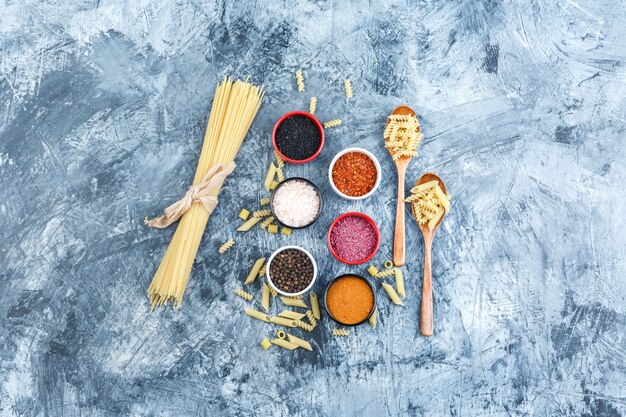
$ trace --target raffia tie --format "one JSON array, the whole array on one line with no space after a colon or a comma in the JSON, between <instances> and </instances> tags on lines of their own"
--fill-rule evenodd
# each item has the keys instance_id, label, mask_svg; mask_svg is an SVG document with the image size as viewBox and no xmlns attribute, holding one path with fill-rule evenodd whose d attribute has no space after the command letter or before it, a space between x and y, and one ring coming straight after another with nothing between
<instances>
[{"instance_id":1,"label":"raffia tie","mask_svg":"<svg viewBox=\"0 0 626 417\"><path fill-rule=\"evenodd\" d=\"M146 217L143 221L149 226L159 228L163 228L167 227L184 215L193 203L200 203L208 213L210 215L218 204L217 197L209 194L215 193L221 186L226 177L232 173L236 165L232 162L225 167L221 164L217 164L209 169L200 183L191 186L183 198L169 206L164 211L165 214L150 220Z\"/></svg>"}]
</instances>

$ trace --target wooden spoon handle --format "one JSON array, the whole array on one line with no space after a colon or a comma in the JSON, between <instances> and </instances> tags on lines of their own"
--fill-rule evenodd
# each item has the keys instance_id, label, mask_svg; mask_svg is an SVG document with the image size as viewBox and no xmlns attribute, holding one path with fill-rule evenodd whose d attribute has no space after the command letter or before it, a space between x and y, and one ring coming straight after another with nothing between
<instances>
[{"instance_id":1,"label":"wooden spoon handle","mask_svg":"<svg viewBox=\"0 0 626 417\"><path fill-rule=\"evenodd\" d=\"M424 271L421 306L420 327L422 335L427 336L432 336L434 331L433 302L432 279L431 254L432 242L432 235L430 236L424 236Z\"/></svg>"},{"instance_id":2,"label":"wooden spoon handle","mask_svg":"<svg viewBox=\"0 0 626 417\"><path fill-rule=\"evenodd\" d=\"M403 266L405 263L405 204L404 200L405 192L405 179L406 169L398 165L398 189L394 235L393 252L393 261L396 266Z\"/></svg>"}]
</instances>

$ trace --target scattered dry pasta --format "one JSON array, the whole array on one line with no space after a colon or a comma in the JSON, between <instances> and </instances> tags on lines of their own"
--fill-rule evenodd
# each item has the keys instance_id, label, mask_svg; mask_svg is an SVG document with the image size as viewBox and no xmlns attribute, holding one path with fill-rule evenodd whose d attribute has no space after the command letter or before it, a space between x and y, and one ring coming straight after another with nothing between
<instances>
[{"instance_id":1,"label":"scattered dry pasta","mask_svg":"<svg viewBox=\"0 0 626 417\"><path fill-rule=\"evenodd\" d=\"M305 90L304 79L303 74L301 70L297 70L295 73L296 82L297 84L297 88L299 92L304 92Z\"/></svg>"},{"instance_id":2,"label":"scattered dry pasta","mask_svg":"<svg viewBox=\"0 0 626 417\"><path fill-rule=\"evenodd\" d=\"M332 332L332 336L348 336L350 333L350 331L346 329L333 329Z\"/></svg>"},{"instance_id":3,"label":"scattered dry pasta","mask_svg":"<svg viewBox=\"0 0 626 417\"><path fill-rule=\"evenodd\" d=\"M284 168L285 164L285 162L283 158L277 153L279 152L274 151L274 155L277 163L277 168L281 168L280 169Z\"/></svg>"},{"instance_id":4,"label":"scattered dry pasta","mask_svg":"<svg viewBox=\"0 0 626 417\"><path fill-rule=\"evenodd\" d=\"M392 285L385 283L382 284L382 285L392 302L397 305L403 305L403 303L399 296L396 292Z\"/></svg>"},{"instance_id":5,"label":"scattered dry pasta","mask_svg":"<svg viewBox=\"0 0 626 417\"><path fill-rule=\"evenodd\" d=\"M222 254L229 250L233 245L234 247L235 242L234 240L229 238L229 239L220 246L218 250L219 253Z\"/></svg>"},{"instance_id":6,"label":"scattered dry pasta","mask_svg":"<svg viewBox=\"0 0 626 417\"><path fill-rule=\"evenodd\" d=\"M311 309L313 313L313 316L318 320L322 319L321 318L321 314L318 296L317 295L314 291L310 291L309 297L311 305Z\"/></svg>"},{"instance_id":7,"label":"scattered dry pasta","mask_svg":"<svg viewBox=\"0 0 626 417\"><path fill-rule=\"evenodd\" d=\"M271 322L271 317L268 315L257 310L255 310L251 308L246 307L244 310L245 313L250 316L256 319L266 322Z\"/></svg>"},{"instance_id":8,"label":"scattered dry pasta","mask_svg":"<svg viewBox=\"0 0 626 417\"><path fill-rule=\"evenodd\" d=\"M265 197L260 199L260 204L261 206L268 205L269 205L270 201L270 199L269 197Z\"/></svg>"},{"instance_id":9,"label":"scattered dry pasta","mask_svg":"<svg viewBox=\"0 0 626 417\"><path fill-rule=\"evenodd\" d=\"M270 287L264 282L263 281L262 290L262 299L261 304L263 308L266 312L269 312L270 306Z\"/></svg>"},{"instance_id":10,"label":"scattered dry pasta","mask_svg":"<svg viewBox=\"0 0 626 417\"><path fill-rule=\"evenodd\" d=\"M259 273L259 272L264 265L265 263L265 258L261 258L257 260L256 260L251 269L245 281L244 282L245 285L250 284L256 279Z\"/></svg>"},{"instance_id":11,"label":"scattered dry pasta","mask_svg":"<svg viewBox=\"0 0 626 417\"><path fill-rule=\"evenodd\" d=\"M250 293L240 288L239 288L234 291L235 294L244 299L247 301L251 301L253 299L253 295Z\"/></svg>"},{"instance_id":12,"label":"scattered dry pasta","mask_svg":"<svg viewBox=\"0 0 626 417\"><path fill-rule=\"evenodd\" d=\"M266 217L271 215L271 210L267 209L262 209L264 210L260 210L256 211L252 214L254 218L255 217Z\"/></svg>"},{"instance_id":13,"label":"scattered dry pasta","mask_svg":"<svg viewBox=\"0 0 626 417\"><path fill-rule=\"evenodd\" d=\"M266 228L271 224L272 224L275 219L273 216L268 216L260 225L260 227L264 229L268 229Z\"/></svg>"},{"instance_id":14,"label":"scattered dry pasta","mask_svg":"<svg viewBox=\"0 0 626 417\"><path fill-rule=\"evenodd\" d=\"M306 315L309 321L312 326L316 326L317 325L317 321L312 311L311 310L307 310Z\"/></svg>"},{"instance_id":15,"label":"scattered dry pasta","mask_svg":"<svg viewBox=\"0 0 626 417\"><path fill-rule=\"evenodd\" d=\"M282 296L281 295L281 300L285 305L293 307L307 308L307 306L305 302L301 299Z\"/></svg>"},{"instance_id":16,"label":"scattered dry pasta","mask_svg":"<svg viewBox=\"0 0 626 417\"><path fill-rule=\"evenodd\" d=\"M344 82L344 84L345 94L348 99L351 99L353 95L352 87L351 82L349 79L345 79Z\"/></svg>"},{"instance_id":17,"label":"scattered dry pasta","mask_svg":"<svg viewBox=\"0 0 626 417\"><path fill-rule=\"evenodd\" d=\"M288 227L282 227L281 232L284 236L290 236L292 232L292 229Z\"/></svg>"},{"instance_id":18,"label":"scattered dry pasta","mask_svg":"<svg viewBox=\"0 0 626 417\"><path fill-rule=\"evenodd\" d=\"M311 332L314 328L314 326L308 323L302 321L298 321L297 326L309 332Z\"/></svg>"},{"instance_id":19,"label":"scattered dry pasta","mask_svg":"<svg viewBox=\"0 0 626 417\"><path fill-rule=\"evenodd\" d=\"M416 116L410 115L390 115L387 121L387 125L384 132L385 145L390 151L394 160L404 157L411 157L416 155L419 144L423 136L421 132L419 123Z\"/></svg>"},{"instance_id":20,"label":"scattered dry pasta","mask_svg":"<svg viewBox=\"0 0 626 417\"><path fill-rule=\"evenodd\" d=\"M369 265L371 266L367 269L367 271L371 276L375 276L377 275L379 271L377 267L373 265Z\"/></svg>"},{"instance_id":21,"label":"scattered dry pasta","mask_svg":"<svg viewBox=\"0 0 626 417\"><path fill-rule=\"evenodd\" d=\"M383 278L388 277L395 274L395 268L391 268L393 269L389 269L382 271L378 272L375 276L377 278Z\"/></svg>"},{"instance_id":22,"label":"scattered dry pasta","mask_svg":"<svg viewBox=\"0 0 626 417\"><path fill-rule=\"evenodd\" d=\"M285 310L278 314L279 317L283 317L294 320L300 320L307 315L303 313L299 313L295 311L289 310Z\"/></svg>"},{"instance_id":23,"label":"scattered dry pasta","mask_svg":"<svg viewBox=\"0 0 626 417\"><path fill-rule=\"evenodd\" d=\"M369 323L372 328L376 328L377 322L378 311L377 306L374 310L374 311L368 320Z\"/></svg>"},{"instance_id":24,"label":"scattered dry pasta","mask_svg":"<svg viewBox=\"0 0 626 417\"><path fill-rule=\"evenodd\" d=\"M244 209L241 210L239 214L239 218L240 218L245 221L246 220L247 220L250 214L250 212L244 208Z\"/></svg>"},{"instance_id":25,"label":"scattered dry pasta","mask_svg":"<svg viewBox=\"0 0 626 417\"><path fill-rule=\"evenodd\" d=\"M281 339L285 339L286 337L286 333L282 330L278 330L276 333L276 338Z\"/></svg>"},{"instance_id":26,"label":"scattered dry pasta","mask_svg":"<svg viewBox=\"0 0 626 417\"><path fill-rule=\"evenodd\" d=\"M267 267L267 263L264 263L258 273L258 276L261 277L265 275L266 275Z\"/></svg>"},{"instance_id":27,"label":"scattered dry pasta","mask_svg":"<svg viewBox=\"0 0 626 417\"><path fill-rule=\"evenodd\" d=\"M277 324L289 327L297 327L298 325L298 320L290 319L284 317L274 316L270 318L271 322Z\"/></svg>"},{"instance_id":28,"label":"scattered dry pasta","mask_svg":"<svg viewBox=\"0 0 626 417\"><path fill-rule=\"evenodd\" d=\"M270 347L271 347L272 343L266 338L260 342L261 347L266 350Z\"/></svg>"},{"instance_id":29,"label":"scattered dry pasta","mask_svg":"<svg viewBox=\"0 0 626 417\"><path fill-rule=\"evenodd\" d=\"M270 342L273 344L279 346L288 350L293 350L297 348L299 346L286 340L280 339L274 339Z\"/></svg>"},{"instance_id":30,"label":"scattered dry pasta","mask_svg":"<svg viewBox=\"0 0 626 417\"><path fill-rule=\"evenodd\" d=\"M324 128L326 129L336 127L342 124L342 123L341 119L334 119L323 123Z\"/></svg>"},{"instance_id":31,"label":"scattered dry pasta","mask_svg":"<svg viewBox=\"0 0 626 417\"><path fill-rule=\"evenodd\" d=\"M240 226L236 230L239 231L245 232L251 230L260 220L261 222L261 218L259 218L251 217Z\"/></svg>"},{"instance_id":32,"label":"scattered dry pasta","mask_svg":"<svg viewBox=\"0 0 626 417\"><path fill-rule=\"evenodd\" d=\"M317 106L317 98L315 97L311 97L309 105L309 113L314 114L316 110Z\"/></svg>"},{"instance_id":33,"label":"scattered dry pasta","mask_svg":"<svg viewBox=\"0 0 626 417\"><path fill-rule=\"evenodd\" d=\"M272 183L276 174L277 168L274 164L275 163L271 162L269 167L264 181L264 185L266 190L269 191L272 189L271 186Z\"/></svg>"},{"instance_id":34,"label":"scattered dry pasta","mask_svg":"<svg viewBox=\"0 0 626 417\"><path fill-rule=\"evenodd\" d=\"M390 260L386 260L384 264L384 268L389 269L393 267L393 262Z\"/></svg>"},{"instance_id":35,"label":"scattered dry pasta","mask_svg":"<svg viewBox=\"0 0 626 417\"><path fill-rule=\"evenodd\" d=\"M395 271L395 275L396 285L397 291L400 296L405 297L406 295L404 283L403 274L401 270L396 268Z\"/></svg>"},{"instance_id":36,"label":"scattered dry pasta","mask_svg":"<svg viewBox=\"0 0 626 417\"><path fill-rule=\"evenodd\" d=\"M272 224L268 226L267 230L269 233L276 234L278 233L278 225L276 224Z\"/></svg>"},{"instance_id":37,"label":"scattered dry pasta","mask_svg":"<svg viewBox=\"0 0 626 417\"><path fill-rule=\"evenodd\" d=\"M309 342L306 341L290 334L287 334L287 339L288 337L289 342L307 350L312 351L312 347Z\"/></svg>"},{"instance_id":38,"label":"scattered dry pasta","mask_svg":"<svg viewBox=\"0 0 626 417\"><path fill-rule=\"evenodd\" d=\"M414 216L419 225L427 225L430 231L435 227L444 214L449 211L450 207L449 197L442 191L437 180L433 180L416 186L411 189L411 195L404 200L411 203Z\"/></svg>"},{"instance_id":39,"label":"scattered dry pasta","mask_svg":"<svg viewBox=\"0 0 626 417\"><path fill-rule=\"evenodd\" d=\"M280 182L284 181L285 177L284 174L283 169L279 167L276 172L276 176L278 180L278 182Z\"/></svg>"}]
</instances>

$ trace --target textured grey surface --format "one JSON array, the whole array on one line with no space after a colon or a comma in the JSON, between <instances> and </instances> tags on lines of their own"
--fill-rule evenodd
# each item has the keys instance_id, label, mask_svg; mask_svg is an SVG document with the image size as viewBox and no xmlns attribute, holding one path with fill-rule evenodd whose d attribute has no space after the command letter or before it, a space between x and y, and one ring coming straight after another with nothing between
<instances>
[{"instance_id":1,"label":"textured grey surface","mask_svg":"<svg viewBox=\"0 0 626 417\"><path fill-rule=\"evenodd\" d=\"M626 14L623 2L570 0L505 2L465 0L450 2L298 2L103 1L48 2L0 0L0 416L157 415L336 415L626 416L625 157L624 141ZM270 328L241 315L242 302L232 295L253 260L288 241L308 247L320 261L322 283L343 272L364 270L344 266L330 258L323 239L330 220L345 210L361 210L378 220L384 241L375 261L381 263L390 256L395 172L380 138L385 116L403 102L414 106L422 120L425 139L407 177L412 182L425 170L434 170L446 180L454 205L434 243L435 336L427 339L417 334L423 247L416 225L408 222L407 306L394 308L381 296L379 329L359 328L351 338L330 339L328 319L312 334L315 352L262 351L257 344ZM161 309L149 315L145 291L173 231L148 230L141 221L183 194L193 174L215 84L226 74L246 76L267 86L268 96L239 155L237 174L228 180L202 242L182 310ZM316 162L287 171L317 180L327 196L325 213L315 227L285 239L256 231L239 237L236 250L218 257L215 249L237 226L236 214L242 206L252 208L269 157L269 135L274 121L287 110L306 109L310 95L319 97L318 114L322 119L341 117L345 124L329 132L327 146ZM378 192L366 202L348 203L333 195L325 178L327 165L335 152L349 145L365 146L379 156L386 174ZM302 66L308 88L304 94L296 93L292 72ZM346 103L340 85L345 76L353 80L355 99Z\"/></svg>"}]
</instances>

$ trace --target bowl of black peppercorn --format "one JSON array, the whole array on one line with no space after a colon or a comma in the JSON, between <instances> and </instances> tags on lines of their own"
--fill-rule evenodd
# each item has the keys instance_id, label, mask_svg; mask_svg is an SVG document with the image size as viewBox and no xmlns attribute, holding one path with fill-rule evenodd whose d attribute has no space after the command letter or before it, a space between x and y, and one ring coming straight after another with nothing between
<instances>
[{"instance_id":1,"label":"bowl of black peppercorn","mask_svg":"<svg viewBox=\"0 0 626 417\"><path fill-rule=\"evenodd\" d=\"M273 130L272 138L273 146L277 153L287 162L295 164L303 164L311 161L319 155L323 147L325 138L324 129L321 122L313 115L309 113L301 111L293 111L282 116L276 123Z\"/></svg>"},{"instance_id":2,"label":"bowl of black peppercorn","mask_svg":"<svg viewBox=\"0 0 626 417\"><path fill-rule=\"evenodd\" d=\"M286 296L297 296L305 293L310 290L313 286L317 277L317 266L314 258L307 250L299 246L289 245L277 249L270 257L267 264L266 275L269 285L280 294Z\"/></svg>"}]
</instances>

